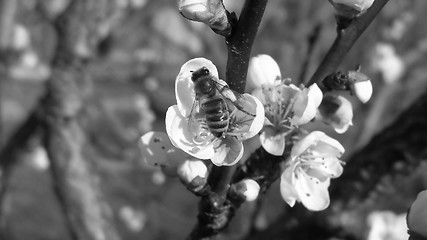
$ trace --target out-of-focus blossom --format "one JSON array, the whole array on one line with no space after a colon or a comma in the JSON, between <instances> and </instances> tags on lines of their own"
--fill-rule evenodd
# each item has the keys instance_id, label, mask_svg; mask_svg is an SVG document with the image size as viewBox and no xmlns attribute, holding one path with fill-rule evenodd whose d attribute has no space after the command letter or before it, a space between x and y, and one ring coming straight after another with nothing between
<instances>
[{"instance_id":1,"label":"out-of-focus blossom","mask_svg":"<svg viewBox=\"0 0 427 240\"><path fill-rule=\"evenodd\" d=\"M195 160L187 160L182 163L178 168L177 173L178 171L178 176L180 177L181 181L188 185L199 178L200 179L207 179L208 174L208 170L206 165L200 160L199 160L193 159Z\"/></svg>"},{"instance_id":2,"label":"out-of-focus blossom","mask_svg":"<svg viewBox=\"0 0 427 240\"><path fill-rule=\"evenodd\" d=\"M390 84L397 82L402 76L405 72L406 68L404 63L400 56L397 54L393 45L385 43L378 43L375 48L372 59L372 64L373 68L379 72L382 76L385 83Z\"/></svg>"},{"instance_id":3,"label":"out-of-focus blossom","mask_svg":"<svg viewBox=\"0 0 427 240\"><path fill-rule=\"evenodd\" d=\"M396 214L390 211L376 211L369 214L368 219L368 223L370 227L369 233L366 239L369 240L397 240L408 239L407 230L405 224L406 221L405 214Z\"/></svg>"},{"instance_id":4,"label":"out-of-focus blossom","mask_svg":"<svg viewBox=\"0 0 427 240\"><path fill-rule=\"evenodd\" d=\"M280 84L282 79L280 69L277 63L271 56L264 54L260 54L250 59L247 77L246 87L245 92L251 92L256 89L260 89L262 85L267 83L273 85Z\"/></svg>"},{"instance_id":5,"label":"out-of-focus blossom","mask_svg":"<svg viewBox=\"0 0 427 240\"><path fill-rule=\"evenodd\" d=\"M182 164L185 160L189 158L187 154L176 148L172 145L166 133L162 132L152 132L148 132L142 136L139 143L141 151L142 158L145 164L149 166L156 167L160 167L164 173L172 176L176 176L177 167Z\"/></svg>"},{"instance_id":6,"label":"out-of-focus blossom","mask_svg":"<svg viewBox=\"0 0 427 240\"><path fill-rule=\"evenodd\" d=\"M259 194L260 188L259 184L255 181L251 179L244 179L234 184L230 187L230 191L233 194L237 195L245 200L245 201L250 202L256 200Z\"/></svg>"},{"instance_id":7,"label":"out-of-focus blossom","mask_svg":"<svg viewBox=\"0 0 427 240\"><path fill-rule=\"evenodd\" d=\"M17 80L32 81L46 81L51 74L51 70L48 65L41 61L37 53L30 49L25 49L22 53L17 63L12 66L9 70L12 77Z\"/></svg>"},{"instance_id":8,"label":"out-of-focus blossom","mask_svg":"<svg viewBox=\"0 0 427 240\"><path fill-rule=\"evenodd\" d=\"M349 18L353 18L364 12L371 7L374 1L375 0L329 0L334 7L335 10L337 15L343 16Z\"/></svg>"},{"instance_id":9,"label":"out-of-focus blossom","mask_svg":"<svg viewBox=\"0 0 427 240\"><path fill-rule=\"evenodd\" d=\"M289 163L287 165L281 176L280 188L282 197L290 206L294 206L296 201L300 201L308 209L314 211L321 211L328 207L330 202L328 190L331 178L337 178L342 174L343 170L339 157L343 154L344 150L343 146L336 140L319 131L314 131L295 143L291 151Z\"/></svg>"},{"instance_id":10,"label":"out-of-focus blossom","mask_svg":"<svg viewBox=\"0 0 427 240\"><path fill-rule=\"evenodd\" d=\"M409 230L425 238L427 238L427 227L426 229L427 223L427 190L423 190L425 191L420 192L417 197L415 201L413 203L408 213L407 219L407 223Z\"/></svg>"},{"instance_id":11,"label":"out-of-focus blossom","mask_svg":"<svg viewBox=\"0 0 427 240\"><path fill-rule=\"evenodd\" d=\"M285 136L290 133L297 126L302 125L307 123L315 117L318 107L322 100L322 93L316 83L307 88L303 87L299 88L290 83L290 79L280 80L281 75L276 62L270 57L266 55L262 55L251 59L252 63L249 68L249 76L248 81L253 87L262 86L256 89L252 92L264 104L266 120L260 136L261 144L266 151L273 155L279 156L283 154L285 147Z\"/></svg>"},{"instance_id":12,"label":"out-of-focus blossom","mask_svg":"<svg viewBox=\"0 0 427 240\"><path fill-rule=\"evenodd\" d=\"M31 42L31 38L27 28L25 26L18 24L16 24L13 29L11 40L10 45L11 43L11 48L18 51L22 50L27 49L30 47Z\"/></svg>"},{"instance_id":13,"label":"out-of-focus blossom","mask_svg":"<svg viewBox=\"0 0 427 240\"><path fill-rule=\"evenodd\" d=\"M130 230L134 232L138 232L144 229L145 226L148 221L148 217L146 213L144 211L132 208L131 206L124 206L120 208L118 216L124 222L126 227Z\"/></svg>"},{"instance_id":14,"label":"out-of-focus blossom","mask_svg":"<svg viewBox=\"0 0 427 240\"><path fill-rule=\"evenodd\" d=\"M196 100L196 95L192 78L192 73L204 67L208 70L212 78L223 86L227 86L225 82L218 79L218 73L216 68L209 60L202 58L197 58L189 61L183 65L175 83L175 89L177 104L168 108L166 115L166 131L173 145L187 153L199 159L209 159L217 166L227 166L235 164L242 157L243 151L243 146L242 141L251 138L257 134L263 126L264 120L264 109L262 104L257 98L245 93L239 101L240 106L246 111L254 115L253 116L239 110L224 96L216 96L222 98L225 102L229 103L227 109L230 116L227 130L220 137L214 136L207 126L206 115L201 107L201 103Z\"/></svg>"},{"instance_id":15,"label":"out-of-focus blossom","mask_svg":"<svg viewBox=\"0 0 427 240\"><path fill-rule=\"evenodd\" d=\"M319 111L319 118L324 122L329 125L333 127L337 133L342 133L346 132L348 128L352 125L353 112L352 105L347 99L341 96L333 94L326 94L323 98L322 102L318 109Z\"/></svg>"}]
</instances>

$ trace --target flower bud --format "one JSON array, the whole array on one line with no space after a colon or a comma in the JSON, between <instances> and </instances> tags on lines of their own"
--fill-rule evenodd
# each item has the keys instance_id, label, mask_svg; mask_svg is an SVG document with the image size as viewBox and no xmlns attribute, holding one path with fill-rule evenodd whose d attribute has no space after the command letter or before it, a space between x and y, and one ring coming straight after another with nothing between
<instances>
[{"instance_id":1,"label":"flower bud","mask_svg":"<svg viewBox=\"0 0 427 240\"><path fill-rule=\"evenodd\" d=\"M183 16L191 20L199 21L202 18L204 21L212 15L209 10L209 0L179 0L178 6L180 11Z\"/></svg>"},{"instance_id":2,"label":"flower bud","mask_svg":"<svg viewBox=\"0 0 427 240\"><path fill-rule=\"evenodd\" d=\"M362 103L365 103L369 101L372 95L373 91L373 89L371 81L368 79L364 80L357 80L350 86L351 90Z\"/></svg>"},{"instance_id":3,"label":"flower bud","mask_svg":"<svg viewBox=\"0 0 427 240\"><path fill-rule=\"evenodd\" d=\"M427 227L426 229L427 223L427 190L426 190L419 193L416 199L413 203L409 211L408 210L407 223L408 227L410 231L408 232L412 234L411 232L416 233L413 235L419 235L425 238L427 238Z\"/></svg>"},{"instance_id":4,"label":"flower bud","mask_svg":"<svg viewBox=\"0 0 427 240\"><path fill-rule=\"evenodd\" d=\"M326 94L323 98L322 102L318 109L320 114L322 121L329 125L333 127L337 133L343 133L347 131L347 130L352 124L353 113L352 108L352 104L344 97L331 94Z\"/></svg>"},{"instance_id":5,"label":"flower bud","mask_svg":"<svg viewBox=\"0 0 427 240\"><path fill-rule=\"evenodd\" d=\"M200 160L187 160L181 164L178 168L177 171L178 175L183 183L187 185L192 185L192 187L198 187L201 183L205 183L206 177L207 179L208 171L207 166Z\"/></svg>"},{"instance_id":6,"label":"flower bud","mask_svg":"<svg viewBox=\"0 0 427 240\"><path fill-rule=\"evenodd\" d=\"M364 13L367 9L371 7L374 1L375 0L329 0L334 7L337 15L352 19L352 18L356 17L362 13Z\"/></svg>"},{"instance_id":7,"label":"flower bud","mask_svg":"<svg viewBox=\"0 0 427 240\"><path fill-rule=\"evenodd\" d=\"M281 81L281 76L280 69L276 61L269 55L262 54L251 58L249 65L248 71L246 88L246 92L251 92L255 89L260 88L262 84L269 84L274 85L276 81Z\"/></svg>"},{"instance_id":8,"label":"flower bud","mask_svg":"<svg viewBox=\"0 0 427 240\"><path fill-rule=\"evenodd\" d=\"M259 184L255 181L251 179L245 179L233 184L230 188L231 194L232 194L242 199L242 200L250 202L250 201L254 201L258 196L260 189L260 188Z\"/></svg>"}]
</instances>

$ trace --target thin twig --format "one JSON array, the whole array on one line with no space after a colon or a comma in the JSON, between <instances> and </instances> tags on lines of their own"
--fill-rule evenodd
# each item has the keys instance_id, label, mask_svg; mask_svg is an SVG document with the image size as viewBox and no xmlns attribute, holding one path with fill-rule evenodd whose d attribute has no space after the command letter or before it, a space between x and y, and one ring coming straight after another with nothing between
<instances>
[{"instance_id":1,"label":"thin twig","mask_svg":"<svg viewBox=\"0 0 427 240\"><path fill-rule=\"evenodd\" d=\"M366 29L389 0L376 0L372 6L368 9L366 13L352 21L348 27L344 29L338 30L336 39L312 77L305 85L308 86L317 83L321 88L322 84L321 85L322 81L329 75L335 72L341 63L345 56L352 47L356 41L360 36Z\"/></svg>"}]
</instances>

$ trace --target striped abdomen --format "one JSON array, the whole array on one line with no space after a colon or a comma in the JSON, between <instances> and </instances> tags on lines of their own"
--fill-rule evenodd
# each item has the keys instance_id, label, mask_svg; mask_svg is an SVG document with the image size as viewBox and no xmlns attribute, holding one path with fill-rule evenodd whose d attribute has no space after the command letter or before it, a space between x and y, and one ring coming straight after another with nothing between
<instances>
[{"instance_id":1,"label":"striped abdomen","mask_svg":"<svg viewBox=\"0 0 427 240\"><path fill-rule=\"evenodd\" d=\"M209 129L212 134L217 137L221 137L228 129L229 125L229 114L226 103L222 98L218 97L219 98L213 98L207 99L202 105L206 118L206 122Z\"/></svg>"}]
</instances>

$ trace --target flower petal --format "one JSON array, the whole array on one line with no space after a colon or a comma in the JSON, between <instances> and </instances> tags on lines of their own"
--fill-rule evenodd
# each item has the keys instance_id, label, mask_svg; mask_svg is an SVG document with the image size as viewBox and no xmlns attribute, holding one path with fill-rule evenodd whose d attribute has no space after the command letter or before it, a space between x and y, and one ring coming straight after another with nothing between
<instances>
[{"instance_id":1,"label":"flower petal","mask_svg":"<svg viewBox=\"0 0 427 240\"><path fill-rule=\"evenodd\" d=\"M315 177L322 181L323 181L327 178L336 178L340 176L343 172L343 167L338 159L334 157L330 157L328 158L318 158L311 161L310 167L307 171L307 174L311 176Z\"/></svg>"},{"instance_id":2,"label":"flower petal","mask_svg":"<svg viewBox=\"0 0 427 240\"><path fill-rule=\"evenodd\" d=\"M215 149L215 153L212 157L211 159L212 163L216 165L217 166L230 166L235 164L240 160L243 155L243 146L242 142L236 139L235 137L228 136L225 138L219 138L215 139L215 144L219 144L218 145Z\"/></svg>"},{"instance_id":3,"label":"flower petal","mask_svg":"<svg viewBox=\"0 0 427 240\"><path fill-rule=\"evenodd\" d=\"M281 80L281 76L280 69L276 61L269 55L262 54L251 58L249 64L247 81L246 86L246 92L250 92L255 89L260 88L262 84L275 84L276 82Z\"/></svg>"},{"instance_id":4,"label":"flower petal","mask_svg":"<svg viewBox=\"0 0 427 240\"><path fill-rule=\"evenodd\" d=\"M299 156L309 149L323 155L326 154L324 157L332 156L337 157L341 156L345 151L343 146L336 140L328 136L324 133L320 131L313 131L296 143L294 145L291 151L291 158L293 159ZM323 157L322 155L318 157Z\"/></svg>"},{"instance_id":5,"label":"flower petal","mask_svg":"<svg viewBox=\"0 0 427 240\"><path fill-rule=\"evenodd\" d=\"M320 117L323 122L333 127L337 133L343 133L352 125L353 113L352 103L345 98L341 96L333 94L326 94L324 97L322 102L318 109L319 114L320 112Z\"/></svg>"},{"instance_id":6,"label":"flower petal","mask_svg":"<svg viewBox=\"0 0 427 240\"><path fill-rule=\"evenodd\" d=\"M177 77L175 83L175 92L178 108L182 116L188 117L191 111L195 98L194 84L191 78L192 76L192 72L197 70L203 67L206 67L214 77L218 78L218 73L217 69L214 64L210 61L204 58L195 58L186 62L181 68L180 72Z\"/></svg>"},{"instance_id":7,"label":"flower petal","mask_svg":"<svg viewBox=\"0 0 427 240\"><path fill-rule=\"evenodd\" d=\"M209 159L213 157L215 153L213 143L214 136L207 131L198 126L193 125L189 124L188 119L181 115L177 105L172 105L174 106L169 107L166 114L166 131L173 145L187 153L197 158L202 159Z\"/></svg>"},{"instance_id":8,"label":"flower petal","mask_svg":"<svg viewBox=\"0 0 427 240\"><path fill-rule=\"evenodd\" d=\"M281 156L283 153L285 149L285 137L281 134L277 132L274 128L266 126L260 135L260 139L262 147L269 153L276 156Z\"/></svg>"},{"instance_id":9,"label":"flower petal","mask_svg":"<svg viewBox=\"0 0 427 240\"><path fill-rule=\"evenodd\" d=\"M188 156L187 154L180 150L174 147L171 143L166 133L162 132L152 132L148 132L141 137L139 143L143 160L146 164L152 166L175 167L182 163Z\"/></svg>"},{"instance_id":10,"label":"flower petal","mask_svg":"<svg viewBox=\"0 0 427 240\"><path fill-rule=\"evenodd\" d=\"M153 166L157 166L166 162L167 162L167 151L174 148L169 139L166 133L160 132L156 132L152 131L148 132L141 137L139 142L142 155L144 162L149 165Z\"/></svg>"},{"instance_id":11,"label":"flower petal","mask_svg":"<svg viewBox=\"0 0 427 240\"><path fill-rule=\"evenodd\" d=\"M330 180L329 178L324 181L320 181L319 179L312 177L308 175L301 169L297 167L296 169L296 173L295 188L300 200L305 207L310 210L315 211L320 211L326 209L329 205L330 202L328 190Z\"/></svg>"},{"instance_id":12,"label":"flower petal","mask_svg":"<svg viewBox=\"0 0 427 240\"><path fill-rule=\"evenodd\" d=\"M280 184L280 189L281 195L285 202L291 206L292 208L295 204L296 200L299 200L298 194L295 189L294 184L295 179L294 174L296 164L293 164L289 166L282 172Z\"/></svg>"},{"instance_id":13,"label":"flower petal","mask_svg":"<svg viewBox=\"0 0 427 240\"><path fill-rule=\"evenodd\" d=\"M259 133L264 125L265 116L264 107L262 103L255 97L249 94L243 94L244 100L240 102L244 110L250 113L255 115L255 118L241 111L236 111L234 124L232 130L232 134L236 136L240 140L245 140L253 137Z\"/></svg>"},{"instance_id":14,"label":"flower petal","mask_svg":"<svg viewBox=\"0 0 427 240\"><path fill-rule=\"evenodd\" d=\"M307 123L313 119L316 115L317 109L322 101L323 95L322 91L320 89L317 84L313 84L308 88L304 89L301 94L297 99L295 103L295 116L291 119L292 124L297 125L302 125Z\"/></svg>"}]
</instances>

